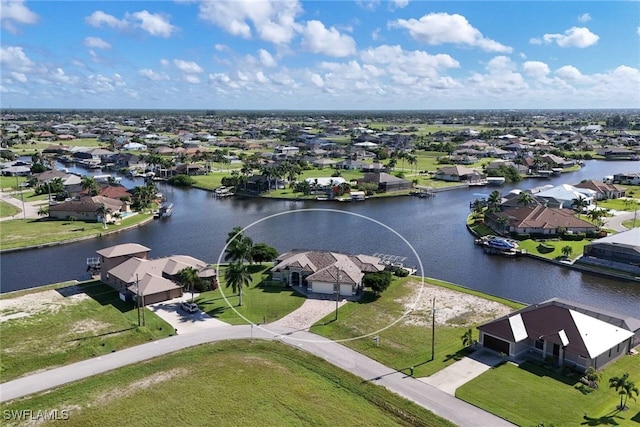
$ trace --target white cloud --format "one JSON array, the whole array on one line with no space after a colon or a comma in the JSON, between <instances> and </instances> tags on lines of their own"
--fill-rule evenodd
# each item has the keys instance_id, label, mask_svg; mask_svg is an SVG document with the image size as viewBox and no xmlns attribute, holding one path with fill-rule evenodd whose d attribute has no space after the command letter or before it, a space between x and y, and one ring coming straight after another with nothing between
<instances>
[{"instance_id":1,"label":"white cloud","mask_svg":"<svg viewBox=\"0 0 640 427\"><path fill-rule=\"evenodd\" d=\"M639 25L636 29L636 31L639 37L640 35L640 27Z\"/></svg>"},{"instance_id":2,"label":"white cloud","mask_svg":"<svg viewBox=\"0 0 640 427\"><path fill-rule=\"evenodd\" d=\"M538 61L528 61L523 64L523 69L526 74L531 77L537 80L541 80L547 77L550 73L550 68L546 63Z\"/></svg>"},{"instance_id":3,"label":"white cloud","mask_svg":"<svg viewBox=\"0 0 640 427\"><path fill-rule=\"evenodd\" d=\"M206 1L199 4L199 17L205 21L213 24L233 35L249 39L253 37L253 32L262 40L276 44L287 44L293 39L297 26L295 19L298 14L302 12L301 4L296 0L266 0L262 1L237 0L233 1Z\"/></svg>"},{"instance_id":4,"label":"white cloud","mask_svg":"<svg viewBox=\"0 0 640 427\"><path fill-rule=\"evenodd\" d=\"M160 73L153 71L155 70L147 69L141 69L137 72L141 75L153 81L161 81L170 80L169 76L165 73Z\"/></svg>"},{"instance_id":5,"label":"white cloud","mask_svg":"<svg viewBox=\"0 0 640 427\"><path fill-rule=\"evenodd\" d=\"M258 52L260 62L263 66L268 67L273 67L277 66L277 62L276 61L270 53L264 49L260 49Z\"/></svg>"},{"instance_id":6,"label":"white cloud","mask_svg":"<svg viewBox=\"0 0 640 427\"><path fill-rule=\"evenodd\" d=\"M559 68L555 71L555 75L564 80L578 81L583 79L583 75L577 68L573 66L568 65Z\"/></svg>"},{"instance_id":7,"label":"white cloud","mask_svg":"<svg viewBox=\"0 0 640 427\"><path fill-rule=\"evenodd\" d=\"M391 0L390 2L394 9L401 9L406 7L409 3L409 0Z\"/></svg>"},{"instance_id":8,"label":"white cloud","mask_svg":"<svg viewBox=\"0 0 640 427\"><path fill-rule=\"evenodd\" d=\"M321 21L312 20L307 22L302 32L302 39L301 44L302 48L313 53L318 53L335 57L343 57L352 55L356 53L356 44L354 39L347 35L343 35L334 27L327 29Z\"/></svg>"},{"instance_id":9,"label":"white cloud","mask_svg":"<svg viewBox=\"0 0 640 427\"><path fill-rule=\"evenodd\" d=\"M152 14L145 10L131 14L134 18L140 21L139 27L153 36L158 36L166 38L170 37L176 30L176 27L169 23L168 19L158 14Z\"/></svg>"},{"instance_id":10,"label":"white cloud","mask_svg":"<svg viewBox=\"0 0 640 427\"><path fill-rule=\"evenodd\" d=\"M113 16L105 13L105 12L98 10L88 17L84 19L88 24L94 27L101 27L104 25L112 28L119 29L123 29L128 27L129 25L126 20L120 20Z\"/></svg>"},{"instance_id":11,"label":"white cloud","mask_svg":"<svg viewBox=\"0 0 640 427\"><path fill-rule=\"evenodd\" d=\"M432 45L437 45L450 43L452 44L474 46L489 52L511 53L512 48L501 44L493 40L485 38L480 31L472 26L465 17L458 14L436 13L431 13L424 16L418 20L414 19L399 19L388 23L388 28L395 28L406 29L413 39Z\"/></svg>"},{"instance_id":12,"label":"white cloud","mask_svg":"<svg viewBox=\"0 0 640 427\"><path fill-rule=\"evenodd\" d=\"M166 59L162 59L161 58L160 63L163 67L166 67L170 65L170 62Z\"/></svg>"},{"instance_id":13,"label":"white cloud","mask_svg":"<svg viewBox=\"0 0 640 427\"><path fill-rule=\"evenodd\" d=\"M582 23L585 23L591 20L591 17L589 13L584 13L578 17L578 21Z\"/></svg>"},{"instance_id":14,"label":"white cloud","mask_svg":"<svg viewBox=\"0 0 640 427\"><path fill-rule=\"evenodd\" d=\"M28 80L25 74L13 71L11 73L11 77L17 81L23 83L27 82Z\"/></svg>"},{"instance_id":15,"label":"white cloud","mask_svg":"<svg viewBox=\"0 0 640 427\"><path fill-rule=\"evenodd\" d=\"M2 27L8 31L14 33L18 32L17 25L24 24L34 24L38 22L39 16L30 10L25 4L24 0L0 0L0 19Z\"/></svg>"},{"instance_id":16,"label":"white cloud","mask_svg":"<svg viewBox=\"0 0 640 427\"><path fill-rule=\"evenodd\" d=\"M555 43L561 47L572 47L585 48L596 44L600 37L593 33L587 27L572 27L564 32L564 34L545 34L542 39L547 43Z\"/></svg>"},{"instance_id":17,"label":"white cloud","mask_svg":"<svg viewBox=\"0 0 640 427\"><path fill-rule=\"evenodd\" d=\"M231 48L229 46L222 44L215 44L214 47L215 50L221 52L227 52L231 51Z\"/></svg>"},{"instance_id":18,"label":"white cloud","mask_svg":"<svg viewBox=\"0 0 640 427\"><path fill-rule=\"evenodd\" d=\"M200 80L198 76L191 74L185 74L183 77L184 81L191 84L199 84L200 82Z\"/></svg>"},{"instance_id":19,"label":"white cloud","mask_svg":"<svg viewBox=\"0 0 640 427\"><path fill-rule=\"evenodd\" d=\"M311 83L315 85L316 87L320 88L324 87L324 81L322 77L319 74L315 73L311 73L310 78Z\"/></svg>"},{"instance_id":20,"label":"white cloud","mask_svg":"<svg viewBox=\"0 0 640 427\"><path fill-rule=\"evenodd\" d=\"M404 51L401 46L397 45L393 46L387 45L382 45L375 48L370 48L361 52L360 56L363 62L373 64L385 64L390 70L399 69L404 69L416 72L427 69L440 70L438 69L457 68L460 66L459 62L447 54L441 54L431 55L423 51Z\"/></svg>"},{"instance_id":21,"label":"white cloud","mask_svg":"<svg viewBox=\"0 0 640 427\"><path fill-rule=\"evenodd\" d=\"M145 10L129 14L128 12L123 19L119 19L114 16L101 11L96 11L85 19L86 23L94 27L100 27L105 26L119 30L133 29L137 28L142 30L153 36L157 36L167 38L177 31L177 28L169 22L167 18L159 14L153 14Z\"/></svg>"},{"instance_id":22,"label":"white cloud","mask_svg":"<svg viewBox=\"0 0 640 427\"><path fill-rule=\"evenodd\" d=\"M539 38L531 38L529 41L529 43L535 45L539 45L543 44L543 41Z\"/></svg>"},{"instance_id":23,"label":"white cloud","mask_svg":"<svg viewBox=\"0 0 640 427\"><path fill-rule=\"evenodd\" d=\"M22 47L14 46L9 46L7 47L0 47L0 65L9 70L20 72L28 72L33 68L34 64L25 54Z\"/></svg>"},{"instance_id":24,"label":"white cloud","mask_svg":"<svg viewBox=\"0 0 640 427\"><path fill-rule=\"evenodd\" d=\"M371 33L371 39L374 41L379 41L381 37L380 34L380 30L381 29L377 28Z\"/></svg>"},{"instance_id":25,"label":"white cloud","mask_svg":"<svg viewBox=\"0 0 640 427\"><path fill-rule=\"evenodd\" d=\"M176 67L184 73L189 74L193 74L202 73L204 70L195 62L181 60L175 59L173 62Z\"/></svg>"},{"instance_id":26,"label":"white cloud","mask_svg":"<svg viewBox=\"0 0 640 427\"><path fill-rule=\"evenodd\" d=\"M84 44L85 46L90 48L107 49L111 49L111 45L107 42L97 37L86 37L84 40Z\"/></svg>"}]
</instances>

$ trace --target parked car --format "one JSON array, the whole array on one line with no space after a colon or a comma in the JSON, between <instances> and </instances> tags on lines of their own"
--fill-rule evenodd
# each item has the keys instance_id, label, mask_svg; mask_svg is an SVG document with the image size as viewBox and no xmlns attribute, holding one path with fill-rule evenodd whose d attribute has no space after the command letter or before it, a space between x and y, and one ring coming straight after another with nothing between
<instances>
[{"instance_id":1,"label":"parked car","mask_svg":"<svg viewBox=\"0 0 640 427\"><path fill-rule=\"evenodd\" d=\"M188 313L195 313L199 311L199 306L198 308L197 304L190 302L182 302L181 304L181 308Z\"/></svg>"}]
</instances>

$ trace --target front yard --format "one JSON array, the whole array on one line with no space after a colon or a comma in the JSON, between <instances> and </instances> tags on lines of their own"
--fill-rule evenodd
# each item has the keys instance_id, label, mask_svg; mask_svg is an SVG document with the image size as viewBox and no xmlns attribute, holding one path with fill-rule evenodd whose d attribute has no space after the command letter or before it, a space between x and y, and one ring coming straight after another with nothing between
<instances>
[{"instance_id":1,"label":"front yard","mask_svg":"<svg viewBox=\"0 0 640 427\"><path fill-rule=\"evenodd\" d=\"M629 409L625 411L617 411L616 407L620 402L620 398L616 391L608 386L609 378L628 372L631 380L638 384L640 380L640 362L637 356L627 356L605 368L597 390L593 390L579 382L580 375L575 373L569 376L557 372L557 368L550 369L529 362L519 366L507 363L490 370L459 388L456 392L457 397L521 426L536 426L540 423L557 426L600 425L637 426L640 421L640 403L629 399L627 405Z\"/></svg>"},{"instance_id":2,"label":"front yard","mask_svg":"<svg viewBox=\"0 0 640 427\"><path fill-rule=\"evenodd\" d=\"M137 327L137 311L132 303L120 301L117 291L98 281L91 281L79 284L68 284L38 292L26 292L4 295L0 302L0 324L2 332L2 344L0 348L0 382L5 382L37 370L68 364L168 336L173 332L173 328L149 310L145 312L146 326Z\"/></svg>"}]
</instances>

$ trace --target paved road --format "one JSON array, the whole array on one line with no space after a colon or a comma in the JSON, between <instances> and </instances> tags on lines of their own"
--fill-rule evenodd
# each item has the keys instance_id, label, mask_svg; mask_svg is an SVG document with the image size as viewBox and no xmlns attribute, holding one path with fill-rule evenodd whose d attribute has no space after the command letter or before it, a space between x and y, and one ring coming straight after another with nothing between
<instances>
[{"instance_id":1,"label":"paved road","mask_svg":"<svg viewBox=\"0 0 640 427\"><path fill-rule=\"evenodd\" d=\"M625 227L621 223L627 220L633 219L635 215L639 223L640 221L640 210L633 212L623 212L619 211L615 213L613 217L608 217L605 222L604 227L618 231L624 231L629 230Z\"/></svg>"},{"instance_id":2,"label":"paved road","mask_svg":"<svg viewBox=\"0 0 640 427\"><path fill-rule=\"evenodd\" d=\"M19 193L12 193L0 192L0 199L20 209L19 213L13 216L4 217L0 218L0 221L4 221L12 219L39 218L38 212L41 206L47 204L47 201L25 202L23 203L21 199L19 199L20 195Z\"/></svg>"},{"instance_id":3,"label":"paved road","mask_svg":"<svg viewBox=\"0 0 640 427\"><path fill-rule=\"evenodd\" d=\"M223 326L166 338L99 357L38 373L11 381L0 385L0 403L65 384L182 349L209 342L231 339L244 339L249 338L277 340L309 352L365 380L374 382L422 406L460 426L479 427L493 426L491 427L513 426L508 422L460 400L432 386L387 367L351 349L314 334L304 331L296 331L290 328L274 327L269 329L244 325L242 326Z\"/></svg>"}]
</instances>

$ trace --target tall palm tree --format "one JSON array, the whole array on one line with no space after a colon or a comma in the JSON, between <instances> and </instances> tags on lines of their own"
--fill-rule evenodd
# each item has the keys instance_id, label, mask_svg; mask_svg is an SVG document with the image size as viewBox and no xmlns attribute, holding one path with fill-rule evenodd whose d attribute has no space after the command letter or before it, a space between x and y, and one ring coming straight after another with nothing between
<instances>
[{"instance_id":1,"label":"tall palm tree","mask_svg":"<svg viewBox=\"0 0 640 427\"><path fill-rule=\"evenodd\" d=\"M622 410L626 408L626 404L629 397L635 400L640 392L633 382L629 380L629 373L624 373L621 377L614 376L609 379L610 388L614 388L616 392L620 395L620 404L618 409Z\"/></svg>"},{"instance_id":2,"label":"tall palm tree","mask_svg":"<svg viewBox=\"0 0 640 427\"><path fill-rule=\"evenodd\" d=\"M249 286L252 280L246 265L240 261L230 263L225 273L226 287L231 287L234 293L237 292L239 299L239 306L242 306L243 288Z\"/></svg>"},{"instance_id":3,"label":"tall palm tree","mask_svg":"<svg viewBox=\"0 0 640 427\"><path fill-rule=\"evenodd\" d=\"M102 219L103 227L107 229L107 216L113 211L104 204L101 204L96 210L96 214L100 216Z\"/></svg>"},{"instance_id":4,"label":"tall palm tree","mask_svg":"<svg viewBox=\"0 0 640 427\"><path fill-rule=\"evenodd\" d=\"M536 200L534 198L530 193L523 191L518 195L517 199L517 203L520 204L524 205L525 207L531 204Z\"/></svg>"},{"instance_id":5,"label":"tall palm tree","mask_svg":"<svg viewBox=\"0 0 640 427\"><path fill-rule=\"evenodd\" d=\"M182 285L186 290L190 289L192 298L191 302L194 303L194 295L195 285L199 283L201 279L198 275L198 270L191 266L183 269L179 272L179 280Z\"/></svg>"},{"instance_id":6,"label":"tall palm tree","mask_svg":"<svg viewBox=\"0 0 640 427\"><path fill-rule=\"evenodd\" d=\"M487 211L490 212L499 212L500 210L501 198L501 193L496 190L494 190L489 196L487 200Z\"/></svg>"},{"instance_id":7,"label":"tall palm tree","mask_svg":"<svg viewBox=\"0 0 640 427\"><path fill-rule=\"evenodd\" d=\"M567 245L561 248L561 250L562 254L567 258L569 258L573 251L573 248L569 245Z\"/></svg>"},{"instance_id":8,"label":"tall palm tree","mask_svg":"<svg viewBox=\"0 0 640 427\"><path fill-rule=\"evenodd\" d=\"M81 180L81 186L83 190L88 190L89 196L93 196L97 195L98 191L98 185L93 176L83 176Z\"/></svg>"},{"instance_id":9,"label":"tall palm tree","mask_svg":"<svg viewBox=\"0 0 640 427\"><path fill-rule=\"evenodd\" d=\"M228 233L227 244L227 248L225 254L225 261L240 262L247 261L252 263L252 258L251 254L253 246L253 240L249 237L242 234L242 227L234 227L231 232Z\"/></svg>"},{"instance_id":10,"label":"tall palm tree","mask_svg":"<svg viewBox=\"0 0 640 427\"><path fill-rule=\"evenodd\" d=\"M582 196L578 196L578 197L572 200L572 207L578 212L578 216L580 216L580 214L585 208L589 206L589 202L586 198Z\"/></svg>"}]
</instances>

